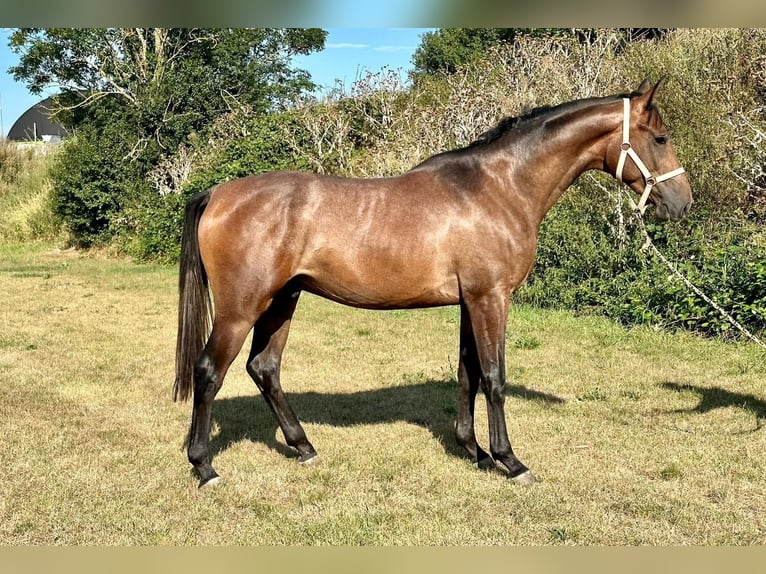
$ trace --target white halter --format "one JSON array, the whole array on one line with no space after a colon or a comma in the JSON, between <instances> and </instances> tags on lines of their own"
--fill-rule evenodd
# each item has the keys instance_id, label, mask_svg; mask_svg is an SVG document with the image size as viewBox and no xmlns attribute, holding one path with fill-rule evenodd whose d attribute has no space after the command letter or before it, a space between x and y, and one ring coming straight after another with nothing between
<instances>
[{"instance_id":1,"label":"white halter","mask_svg":"<svg viewBox=\"0 0 766 574\"><path fill-rule=\"evenodd\" d=\"M656 184L672 178L685 172L684 168L680 167L664 174L655 177L641 160L636 152L632 147L629 141L630 103L630 98L623 98L624 107L623 126L623 141L621 145L621 151L618 162L616 172L616 178L622 183L622 175L625 162L627 156L631 157L643 176L645 181L645 187L637 207L638 211L643 214L646 208L646 203L653 187Z\"/></svg>"}]
</instances>

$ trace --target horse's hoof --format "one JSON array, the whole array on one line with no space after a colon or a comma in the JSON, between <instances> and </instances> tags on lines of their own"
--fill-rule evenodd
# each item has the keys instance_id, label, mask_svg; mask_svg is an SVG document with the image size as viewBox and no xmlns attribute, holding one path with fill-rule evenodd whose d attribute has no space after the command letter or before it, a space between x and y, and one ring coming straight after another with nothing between
<instances>
[{"instance_id":1,"label":"horse's hoof","mask_svg":"<svg viewBox=\"0 0 766 574\"><path fill-rule=\"evenodd\" d=\"M477 465L479 470L487 471L495 469L496 465L495 461L492 457L488 456L478 460Z\"/></svg>"},{"instance_id":2,"label":"horse's hoof","mask_svg":"<svg viewBox=\"0 0 766 574\"><path fill-rule=\"evenodd\" d=\"M213 488L222 484L223 482L220 476L217 475L203 481L201 480L199 484L199 489L204 489Z\"/></svg>"},{"instance_id":3,"label":"horse's hoof","mask_svg":"<svg viewBox=\"0 0 766 574\"><path fill-rule=\"evenodd\" d=\"M532 472L528 470L516 476L512 477L512 480L519 484L529 486L537 483L541 481L531 473Z\"/></svg>"},{"instance_id":4,"label":"horse's hoof","mask_svg":"<svg viewBox=\"0 0 766 574\"><path fill-rule=\"evenodd\" d=\"M307 466L315 464L319 461L319 457L317 453L313 452L314 453L302 454L298 459L299 464Z\"/></svg>"}]
</instances>

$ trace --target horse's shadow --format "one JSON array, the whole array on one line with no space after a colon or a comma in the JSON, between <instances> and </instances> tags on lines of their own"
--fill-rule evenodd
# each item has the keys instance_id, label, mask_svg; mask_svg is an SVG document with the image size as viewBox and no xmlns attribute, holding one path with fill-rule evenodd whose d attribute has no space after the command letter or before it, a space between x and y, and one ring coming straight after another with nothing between
<instances>
[{"instance_id":1,"label":"horse's shadow","mask_svg":"<svg viewBox=\"0 0 766 574\"><path fill-rule=\"evenodd\" d=\"M678 392L688 391L698 395L700 400L696 407L685 409L677 409L672 412L694 412L703 414L718 408L737 407L753 413L756 418L756 427L750 433L761 429L766 418L766 401L749 394L740 393L729 391L720 387L704 387L695 385L666 382L660 385L661 387Z\"/></svg>"},{"instance_id":2,"label":"horse's shadow","mask_svg":"<svg viewBox=\"0 0 766 574\"><path fill-rule=\"evenodd\" d=\"M386 388L348 393L320 393L316 392L286 393L287 399L301 422L325 424L339 427L376 424L404 421L426 428L439 440L448 454L463 457L463 451L454 440L454 427L458 386L454 379L420 381L414 384L406 383ZM248 396L216 399L213 409L213 419L221 431L211 438L210 451L213 457L232 444L244 440L262 443L286 456L297 456L293 450L277 439L277 421L254 385L254 395ZM521 385L506 385L506 395L551 405L563 403L563 399L553 395L529 389Z\"/></svg>"}]
</instances>

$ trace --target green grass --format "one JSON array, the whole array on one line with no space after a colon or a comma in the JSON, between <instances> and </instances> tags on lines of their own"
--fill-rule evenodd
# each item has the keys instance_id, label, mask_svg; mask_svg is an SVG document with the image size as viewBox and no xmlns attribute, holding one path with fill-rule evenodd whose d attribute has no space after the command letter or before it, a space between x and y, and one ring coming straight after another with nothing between
<instances>
[{"instance_id":1,"label":"green grass","mask_svg":"<svg viewBox=\"0 0 766 574\"><path fill-rule=\"evenodd\" d=\"M0 138L0 240L17 242L24 241L51 240L65 236L60 222L53 213L52 190L48 176L48 168L55 153L55 147L38 147L36 154L33 148L17 149L14 143Z\"/></svg>"},{"instance_id":2,"label":"green grass","mask_svg":"<svg viewBox=\"0 0 766 574\"><path fill-rule=\"evenodd\" d=\"M271 414L244 371L244 356L236 360L214 406L213 463L226 482L219 488L199 491L183 450L191 408L171 401L177 300L175 269L34 246L0 244L0 288L4 298L0 321L0 419L3 495L0 499L0 543L4 544L505 545L742 545L766 543L765 353L751 344L734 345L645 329L628 330L602 319L516 306L509 316L507 413L510 436L517 454L543 481L532 488L518 487L499 472L479 472L460 453L453 438L459 313L453 308L390 313L353 310L304 294L301 298L284 358L283 387L322 460L315 466L301 468L285 444ZM478 437L486 447L486 413L482 399L477 402Z\"/></svg>"}]
</instances>

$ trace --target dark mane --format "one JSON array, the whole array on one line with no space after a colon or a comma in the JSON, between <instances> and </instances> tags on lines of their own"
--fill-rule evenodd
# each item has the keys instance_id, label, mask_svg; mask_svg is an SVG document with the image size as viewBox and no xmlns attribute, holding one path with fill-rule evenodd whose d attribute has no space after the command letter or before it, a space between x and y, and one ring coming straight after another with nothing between
<instances>
[{"instance_id":1,"label":"dark mane","mask_svg":"<svg viewBox=\"0 0 766 574\"><path fill-rule=\"evenodd\" d=\"M480 152L510 134L521 134L532 128L537 127L545 121L598 104L638 96L639 92L636 91L603 97L593 97L567 102L552 106L541 106L525 110L521 115L502 118L494 127L482 133L474 140L466 146L438 153L424 160L412 168L414 169L439 162L447 158L464 155L465 153Z\"/></svg>"},{"instance_id":2,"label":"dark mane","mask_svg":"<svg viewBox=\"0 0 766 574\"><path fill-rule=\"evenodd\" d=\"M637 96L637 92L598 98L588 98L565 103L553 106L542 106L526 110L519 116L507 117L503 118L492 128L482 133L473 141L462 149L469 149L488 145L500 139L507 134L529 124L535 120L546 117L574 111L598 102L610 101L627 97L631 98Z\"/></svg>"},{"instance_id":3,"label":"dark mane","mask_svg":"<svg viewBox=\"0 0 766 574\"><path fill-rule=\"evenodd\" d=\"M506 117L500 120L497 125L479 135L477 139L468 144L467 148L487 145L499 139L509 132L514 130L521 125L539 117L545 115L555 108L550 106L543 106L527 110L519 116L512 116Z\"/></svg>"}]
</instances>

